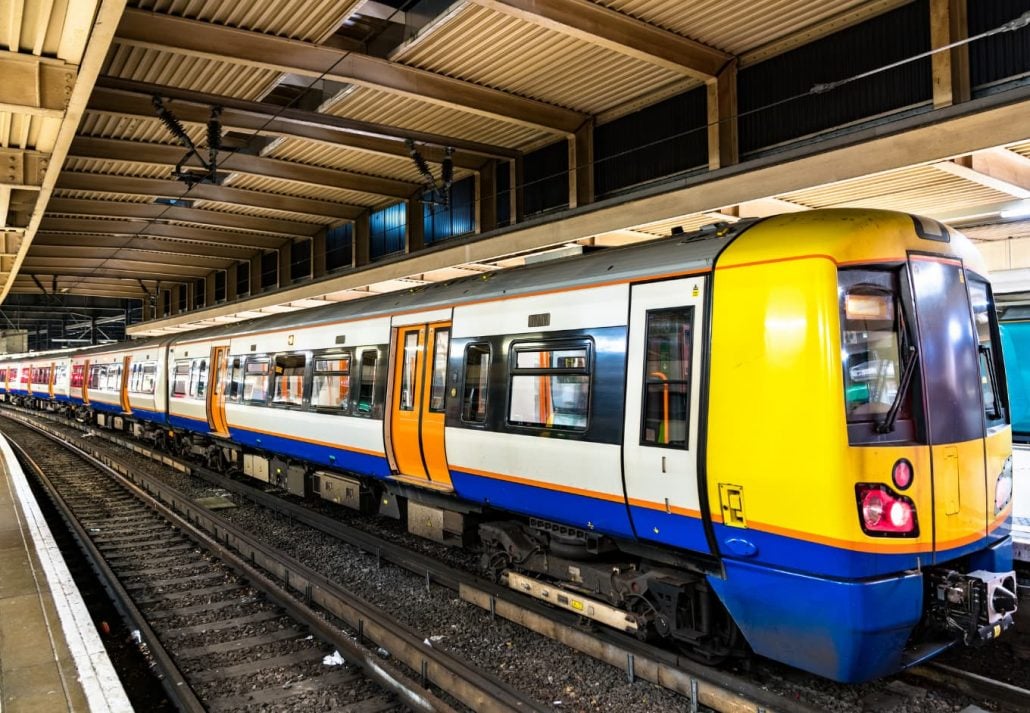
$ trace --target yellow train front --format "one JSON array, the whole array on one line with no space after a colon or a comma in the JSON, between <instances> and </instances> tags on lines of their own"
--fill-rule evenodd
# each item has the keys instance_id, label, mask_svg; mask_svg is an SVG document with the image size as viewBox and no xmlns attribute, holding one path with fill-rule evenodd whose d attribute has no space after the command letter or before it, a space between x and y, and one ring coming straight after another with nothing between
<instances>
[{"instance_id":1,"label":"yellow train front","mask_svg":"<svg viewBox=\"0 0 1030 713\"><path fill-rule=\"evenodd\" d=\"M935 222L886 211L832 211L779 216L744 231L718 258L714 273L710 382L704 478L715 542L722 557L723 575L708 579L755 651L837 680L857 682L895 672L958 642L970 644L994 638L1011 625L1016 603L1010 530L1012 480L1011 437L997 321L982 259L965 237Z\"/></svg>"}]
</instances>

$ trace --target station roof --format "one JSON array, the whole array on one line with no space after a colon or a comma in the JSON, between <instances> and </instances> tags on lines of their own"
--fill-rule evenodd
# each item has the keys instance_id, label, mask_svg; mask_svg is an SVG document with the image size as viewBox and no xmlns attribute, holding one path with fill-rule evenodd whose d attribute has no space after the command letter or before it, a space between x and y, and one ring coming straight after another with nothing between
<instances>
[{"instance_id":1,"label":"station roof","mask_svg":"<svg viewBox=\"0 0 1030 713\"><path fill-rule=\"evenodd\" d=\"M416 196L427 188L407 142L413 142L435 177L451 151L455 182L564 139L573 153L584 126L599 126L695 87L709 87L709 133L737 114L734 95L722 95L722 82L735 72L906 4L900 0L757 0L753 2L654 0L474 0L406 2L402 0L10 0L0 13L0 236L0 299L18 293L142 299L167 286L190 281ZM521 263L539 253L650 240L711 222L830 206L870 206L925 214L956 225L987 245L1030 235L1027 221L1002 217L1021 210L1030 196L1030 137L1027 95L1008 92L959 103L942 101L935 111L740 162L712 155L709 170L452 241L327 278L133 327L133 335L156 335L406 288ZM217 182L184 182L171 176L177 166L198 176L214 158ZM207 125L217 105L221 151L210 155ZM184 136L198 148L187 160Z\"/></svg>"}]
</instances>

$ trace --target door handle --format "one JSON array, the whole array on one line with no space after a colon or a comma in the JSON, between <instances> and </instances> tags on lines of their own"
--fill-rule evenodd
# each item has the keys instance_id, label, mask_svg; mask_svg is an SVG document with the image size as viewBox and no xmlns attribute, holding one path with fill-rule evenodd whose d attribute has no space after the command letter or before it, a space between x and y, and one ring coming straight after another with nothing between
<instances>
[{"instance_id":1,"label":"door handle","mask_svg":"<svg viewBox=\"0 0 1030 713\"><path fill-rule=\"evenodd\" d=\"M666 472L666 456L663 455L661 458L661 471L664 475Z\"/></svg>"}]
</instances>

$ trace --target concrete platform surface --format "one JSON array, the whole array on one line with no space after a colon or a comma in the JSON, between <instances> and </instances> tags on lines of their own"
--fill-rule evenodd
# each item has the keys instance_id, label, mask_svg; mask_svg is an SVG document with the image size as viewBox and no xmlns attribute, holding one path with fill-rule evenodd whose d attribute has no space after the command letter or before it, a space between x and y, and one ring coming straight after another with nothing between
<instances>
[{"instance_id":1,"label":"concrete platform surface","mask_svg":"<svg viewBox=\"0 0 1030 713\"><path fill-rule=\"evenodd\" d=\"M29 487L24 474L6 440L0 434L0 712L5 713L130 713L133 709L109 659L89 614Z\"/></svg>"}]
</instances>

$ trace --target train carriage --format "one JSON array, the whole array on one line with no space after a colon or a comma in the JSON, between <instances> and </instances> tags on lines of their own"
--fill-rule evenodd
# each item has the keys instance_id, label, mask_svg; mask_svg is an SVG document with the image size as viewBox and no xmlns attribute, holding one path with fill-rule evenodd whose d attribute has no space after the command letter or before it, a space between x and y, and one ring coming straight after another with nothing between
<instances>
[{"instance_id":1,"label":"train carriage","mask_svg":"<svg viewBox=\"0 0 1030 713\"><path fill-rule=\"evenodd\" d=\"M840 681L862 681L897 671L957 643L990 640L1011 625L1016 603L1011 550L1011 430L997 321L982 261L965 237L934 221L883 211L829 209L724 225L687 236L234 325L206 329L163 342L168 418L179 449L290 490L406 520L410 531L453 544L479 542L487 569L509 586L629 631L662 635L690 655L713 661L748 649ZM89 406L135 415L127 391L109 382L119 364L131 366L150 343L90 355L89 370L102 366L108 381L90 379ZM151 422L132 429L153 439L164 427Z\"/></svg>"}]
</instances>

